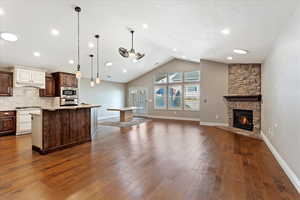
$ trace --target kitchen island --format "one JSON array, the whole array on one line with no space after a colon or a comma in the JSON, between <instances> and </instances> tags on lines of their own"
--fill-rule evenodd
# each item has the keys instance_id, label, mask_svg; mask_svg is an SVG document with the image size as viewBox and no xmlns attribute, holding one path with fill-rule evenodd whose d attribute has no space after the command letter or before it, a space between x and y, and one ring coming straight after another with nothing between
<instances>
[{"instance_id":1,"label":"kitchen island","mask_svg":"<svg viewBox=\"0 0 300 200\"><path fill-rule=\"evenodd\" d=\"M91 141L92 135L96 134L97 128L97 108L101 106L98 105L82 105L78 106L66 106L46 108L42 108L40 114L32 114L32 149L39 152L39 153L44 154L76 145Z\"/></svg>"}]
</instances>

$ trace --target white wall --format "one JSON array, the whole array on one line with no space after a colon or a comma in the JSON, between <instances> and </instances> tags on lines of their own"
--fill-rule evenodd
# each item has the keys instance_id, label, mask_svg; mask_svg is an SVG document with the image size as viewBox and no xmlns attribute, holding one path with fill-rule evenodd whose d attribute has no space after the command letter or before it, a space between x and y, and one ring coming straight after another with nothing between
<instances>
[{"instance_id":1,"label":"white wall","mask_svg":"<svg viewBox=\"0 0 300 200\"><path fill-rule=\"evenodd\" d=\"M272 50L262 67L262 93L263 97L262 114L262 131L281 157L286 163L289 168L287 172L293 180L292 181L300 187L299 177L300 177L300 125L300 46L300 9L298 9L294 15L290 19L287 26L282 28L284 29L278 38Z\"/></svg>"},{"instance_id":2,"label":"white wall","mask_svg":"<svg viewBox=\"0 0 300 200\"><path fill-rule=\"evenodd\" d=\"M99 118L106 118L110 117L119 116L118 112L105 111L109 107L123 107L125 104L125 86L124 84L116 83L106 81L102 81L99 86L95 84L95 87L93 88L90 87L90 80L88 79L83 78L82 80L81 78L79 85L80 89L79 94L80 92L80 101L84 103L95 104L102 105L102 106L99 110Z\"/></svg>"}]
</instances>

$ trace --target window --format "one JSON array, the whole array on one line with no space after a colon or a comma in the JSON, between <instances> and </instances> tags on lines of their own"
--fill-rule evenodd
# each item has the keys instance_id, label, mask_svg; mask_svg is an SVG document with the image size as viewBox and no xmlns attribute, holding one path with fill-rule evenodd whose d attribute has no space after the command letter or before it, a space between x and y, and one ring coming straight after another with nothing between
<instances>
[{"instance_id":1,"label":"window","mask_svg":"<svg viewBox=\"0 0 300 200\"><path fill-rule=\"evenodd\" d=\"M159 73L155 75L155 78L154 83L157 84L163 84L167 83L167 73Z\"/></svg>"},{"instance_id":2,"label":"window","mask_svg":"<svg viewBox=\"0 0 300 200\"><path fill-rule=\"evenodd\" d=\"M192 71L190 72L171 72L167 73L163 72L156 74L154 78L154 84L156 84L154 87L154 109L182 110L191 111L200 111L200 71ZM163 83L165 85L159 85Z\"/></svg>"},{"instance_id":3,"label":"window","mask_svg":"<svg viewBox=\"0 0 300 200\"><path fill-rule=\"evenodd\" d=\"M169 83L177 83L182 82L183 77L182 76L182 72L170 72L172 73L168 73L168 77Z\"/></svg>"},{"instance_id":4,"label":"window","mask_svg":"<svg viewBox=\"0 0 300 200\"><path fill-rule=\"evenodd\" d=\"M185 72L184 75L184 81L187 82L199 82L200 80L200 71L194 71L190 72Z\"/></svg>"},{"instance_id":5,"label":"window","mask_svg":"<svg viewBox=\"0 0 300 200\"><path fill-rule=\"evenodd\" d=\"M200 106L200 86L197 84L186 84L184 87L184 110L197 111L199 110Z\"/></svg>"},{"instance_id":6,"label":"window","mask_svg":"<svg viewBox=\"0 0 300 200\"><path fill-rule=\"evenodd\" d=\"M181 110L182 108L182 86L180 85L173 85L168 87L168 109L173 110Z\"/></svg>"},{"instance_id":7,"label":"window","mask_svg":"<svg viewBox=\"0 0 300 200\"><path fill-rule=\"evenodd\" d=\"M157 109L165 109L167 108L166 103L166 86L155 86L154 89L154 108Z\"/></svg>"}]
</instances>

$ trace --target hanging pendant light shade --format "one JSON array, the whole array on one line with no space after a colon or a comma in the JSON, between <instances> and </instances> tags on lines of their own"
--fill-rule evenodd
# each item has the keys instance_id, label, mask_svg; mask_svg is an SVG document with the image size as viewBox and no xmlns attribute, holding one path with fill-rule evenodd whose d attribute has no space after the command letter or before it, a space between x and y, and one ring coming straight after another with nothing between
<instances>
[{"instance_id":1,"label":"hanging pendant light shade","mask_svg":"<svg viewBox=\"0 0 300 200\"><path fill-rule=\"evenodd\" d=\"M93 87L94 87L95 83L94 84L93 71L93 59L94 55L92 54L90 55L89 55L91 59L91 75L90 86Z\"/></svg>"},{"instance_id":2,"label":"hanging pendant light shade","mask_svg":"<svg viewBox=\"0 0 300 200\"><path fill-rule=\"evenodd\" d=\"M130 32L132 36L131 40L132 44L131 48L132 49L128 50L122 47L119 48L119 52L122 57L128 58L132 59L133 62L135 62L139 60L145 56L146 55L141 53L135 52L135 50L133 44L133 38L134 30L130 30Z\"/></svg>"},{"instance_id":3,"label":"hanging pendant light shade","mask_svg":"<svg viewBox=\"0 0 300 200\"><path fill-rule=\"evenodd\" d=\"M79 7L75 7L75 11L77 12L77 18L78 22L77 27L77 63L76 78L79 79L81 78L80 63L80 37L79 39L80 33L80 16L81 8Z\"/></svg>"},{"instance_id":4,"label":"hanging pendant light shade","mask_svg":"<svg viewBox=\"0 0 300 200\"><path fill-rule=\"evenodd\" d=\"M95 37L97 40L97 71L96 84L100 84L100 81L101 83L99 72L100 74L99 61L99 35L97 35L99 34L95 35Z\"/></svg>"}]
</instances>

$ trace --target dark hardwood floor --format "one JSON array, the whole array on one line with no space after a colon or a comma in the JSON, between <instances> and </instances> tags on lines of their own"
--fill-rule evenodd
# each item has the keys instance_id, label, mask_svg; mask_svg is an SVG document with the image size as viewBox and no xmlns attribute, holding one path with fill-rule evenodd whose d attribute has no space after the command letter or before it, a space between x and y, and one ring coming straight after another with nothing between
<instances>
[{"instance_id":1,"label":"dark hardwood floor","mask_svg":"<svg viewBox=\"0 0 300 200\"><path fill-rule=\"evenodd\" d=\"M213 127L200 127L198 123L162 120L154 120L131 128L101 127L98 133L91 143L87 143L67 149L42 156L31 150L31 135L17 137L9 136L0 138L0 199L13 200L17 199L28 200L68 199L69 200L81 199L129 200L133 199L140 200L146 199L157 200L296 200L300 199L298 194L264 143L258 140L232 134Z\"/></svg>"}]
</instances>

